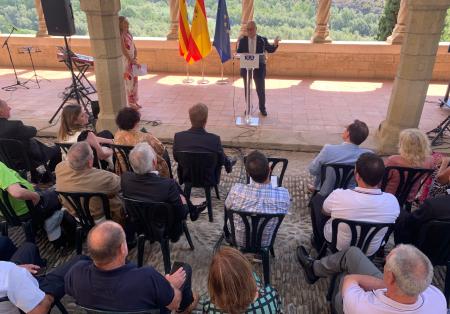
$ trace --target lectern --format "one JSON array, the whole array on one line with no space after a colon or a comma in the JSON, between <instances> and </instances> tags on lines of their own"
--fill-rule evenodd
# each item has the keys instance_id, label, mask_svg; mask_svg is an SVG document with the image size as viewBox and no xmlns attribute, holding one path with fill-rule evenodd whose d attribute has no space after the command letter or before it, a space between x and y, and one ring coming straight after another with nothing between
<instances>
[{"instance_id":1,"label":"lectern","mask_svg":"<svg viewBox=\"0 0 450 314\"><path fill-rule=\"evenodd\" d=\"M259 126L259 117L252 117L252 109L251 94L253 83L253 75L254 69L259 69L260 58L265 58L264 54L252 54L243 53L236 55L240 60L240 69L246 69L247 78L245 92L246 90L245 100L246 98L246 109L243 116L238 116L236 119L236 125L240 125Z\"/></svg>"}]
</instances>

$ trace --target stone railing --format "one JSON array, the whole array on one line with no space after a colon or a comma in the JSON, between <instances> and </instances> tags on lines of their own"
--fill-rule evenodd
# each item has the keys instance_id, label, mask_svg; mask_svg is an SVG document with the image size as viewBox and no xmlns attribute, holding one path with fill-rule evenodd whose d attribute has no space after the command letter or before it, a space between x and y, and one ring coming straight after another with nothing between
<instances>
[{"instance_id":1,"label":"stone railing","mask_svg":"<svg viewBox=\"0 0 450 314\"><path fill-rule=\"evenodd\" d=\"M278 77L313 77L359 79L394 79L399 62L401 45L391 45L384 42L334 42L330 44L314 44L309 41L286 41L281 42L280 47L276 53L269 55L268 64L268 75ZM163 38L135 38L136 44L139 54L139 62L148 64L149 72L175 73L182 74L186 73L186 64L178 53L178 42L174 40L167 40ZM63 68L64 64L56 60L56 46L64 46L63 37L36 37L32 35L14 35L9 42L16 66L21 67L30 67L29 56L18 53L18 47L31 46L39 48L42 52L32 55L37 68ZM438 51L433 73L433 80L447 81L450 76L450 54L448 50L449 43L441 43ZM205 75L220 75L221 68L219 58L214 48L212 52L204 61ZM70 40L71 49L75 52L87 55L91 55L89 38L84 36L73 36ZM234 64L230 61L224 64L224 74L239 76L239 64L238 59ZM0 67L10 67L6 49L0 49ZM201 62L188 67L190 73L198 75L201 70ZM0 35L0 43L4 40L7 35ZM235 41L232 41L232 49L235 49Z\"/></svg>"}]
</instances>

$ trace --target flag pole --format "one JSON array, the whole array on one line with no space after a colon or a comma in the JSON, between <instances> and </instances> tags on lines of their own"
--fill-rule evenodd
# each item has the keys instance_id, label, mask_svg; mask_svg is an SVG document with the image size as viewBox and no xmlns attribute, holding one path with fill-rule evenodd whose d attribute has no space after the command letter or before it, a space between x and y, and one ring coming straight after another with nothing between
<instances>
[{"instance_id":1,"label":"flag pole","mask_svg":"<svg viewBox=\"0 0 450 314\"><path fill-rule=\"evenodd\" d=\"M203 84L201 85L208 84L209 82L206 78L205 80L204 73L204 61L202 57L201 61L201 65L202 79L198 81L198 84Z\"/></svg>"},{"instance_id":2,"label":"flag pole","mask_svg":"<svg viewBox=\"0 0 450 314\"><path fill-rule=\"evenodd\" d=\"M191 77L190 79L189 72L189 65L190 64L186 63L186 77L182 82L185 84L189 84L194 82L194 81Z\"/></svg>"},{"instance_id":3,"label":"flag pole","mask_svg":"<svg viewBox=\"0 0 450 314\"><path fill-rule=\"evenodd\" d=\"M219 85L224 85L228 84L228 79L224 79L224 70L223 63L221 63L221 79L216 82Z\"/></svg>"}]
</instances>

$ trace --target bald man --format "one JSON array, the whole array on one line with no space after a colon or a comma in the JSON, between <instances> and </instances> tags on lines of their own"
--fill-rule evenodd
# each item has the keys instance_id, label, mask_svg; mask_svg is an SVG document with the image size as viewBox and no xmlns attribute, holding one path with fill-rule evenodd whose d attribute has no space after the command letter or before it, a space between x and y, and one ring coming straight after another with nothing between
<instances>
[{"instance_id":1,"label":"bald man","mask_svg":"<svg viewBox=\"0 0 450 314\"><path fill-rule=\"evenodd\" d=\"M267 38L257 35L257 27L255 21L249 21L246 28L247 36L244 36L239 39L237 49L237 53L249 53L254 54L273 53L277 50L279 42L278 36L274 41L273 46L268 42ZM265 105L265 87L266 65L266 57L260 57L259 64L259 68L253 71L253 78L258 96L259 100L259 110L263 116L267 116L267 113ZM241 75L244 79L245 93L247 96L247 73L246 69L241 69Z\"/></svg>"},{"instance_id":2,"label":"bald man","mask_svg":"<svg viewBox=\"0 0 450 314\"><path fill-rule=\"evenodd\" d=\"M126 263L128 252L124 231L120 225L111 221L105 221L95 226L89 233L87 241L88 250L92 260L80 261L68 273L65 278L66 293L75 298L77 304L89 308L110 311L134 311L154 309L159 309L161 313L168 313L172 310L184 313L190 313L197 305L199 298L198 294L193 295L191 288L191 267L186 264L171 274L163 276L150 266L138 268L134 263Z\"/></svg>"},{"instance_id":3,"label":"bald man","mask_svg":"<svg viewBox=\"0 0 450 314\"><path fill-rule=\"evenodd\" d=\"M59 148L55 146L50 147L38 141L34 138L38 131L32 126L24 125L22 121L18 120L9 120L11 115L11 108L6 101L0 99L0 138L13 139L20 141L29 155L34 167L48 163L47 167L49 171L54 171L56 164L61 161L61 152ZM52 181L52 177L50 173L47 173L39 178L37 174L33 170L32 175L32 180L36 182L39 180L42 182Z\"/></svg>"}]
</instances>

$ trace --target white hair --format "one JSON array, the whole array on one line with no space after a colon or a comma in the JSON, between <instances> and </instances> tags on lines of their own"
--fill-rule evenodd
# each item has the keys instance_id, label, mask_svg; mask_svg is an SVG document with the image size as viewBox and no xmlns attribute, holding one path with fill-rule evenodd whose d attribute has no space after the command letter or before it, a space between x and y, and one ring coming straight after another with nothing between
<instances>
[{"instance_id":1,"label":"white hair","mask_svg":"<svg viewBox=\"0 0 450 314\"><path fill-rule=\"evenodd\" d=\"M82 170L87 168L88 161L94 158L93 152L91 146L85 141L81 141L83 142L78 142L73 144L70 148L67 154L67 157L70 167L75 170Z\"/></svg>"},{"instance_id":2,"label":"white hair","mask_svg":"<svg viewBox=\"0 0 450 314\"><path fill-rule=\"evenodd\" d=\"M155 170L154 167L154 163L157 157L155 152L153 148L146 142L139 143L130 151L129 158L130 163L135 173L140 174L145 174Z\"/></svg>"},{"instance_id":3,"label":"white hair","mask_svg":"<svg viewBox=\"0 0 450 314\"><path fill-rule=\"evenodd\" d=\"M396 247L393 250L386 261L385 269L393 273L397 287L407 296L417 296L426 289L431 283L433 276L433 267L428 257L415 247L411 245L401 244Z\"/></svg>"}]
</instances>

